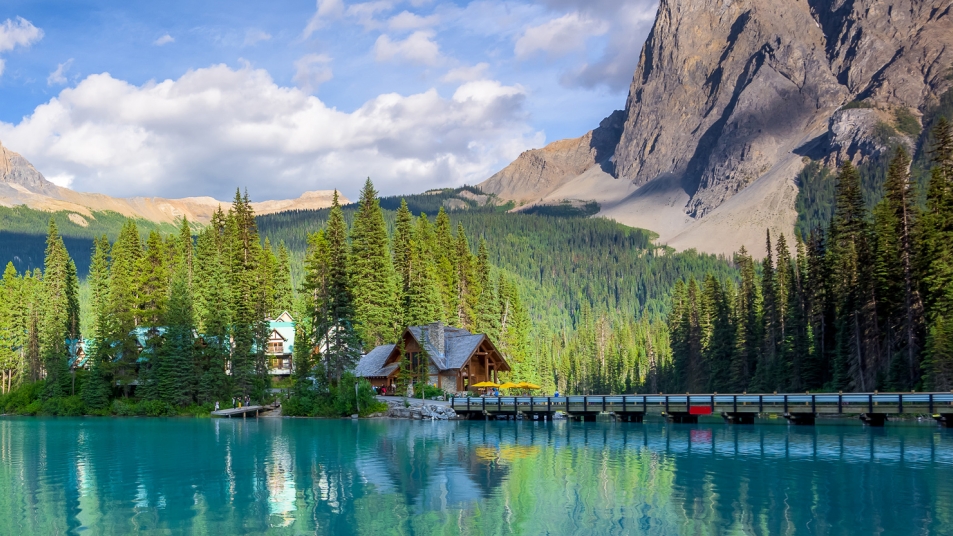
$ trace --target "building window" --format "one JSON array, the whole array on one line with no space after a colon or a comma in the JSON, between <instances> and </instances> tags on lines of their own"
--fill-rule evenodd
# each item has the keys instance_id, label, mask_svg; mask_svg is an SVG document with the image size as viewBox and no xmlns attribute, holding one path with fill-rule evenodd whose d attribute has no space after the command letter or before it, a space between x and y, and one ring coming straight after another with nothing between
<instances>
[{"instance_id":1,"label":"building window","mask_svg":"<svg viewBox=\"0 0 953 536\"><path fill-rule=\"evenodd\" d=\"M269 341L267 351L270 354L280 354L284 353L283 350L283 341Z\"/></svg>"}]
</instances>

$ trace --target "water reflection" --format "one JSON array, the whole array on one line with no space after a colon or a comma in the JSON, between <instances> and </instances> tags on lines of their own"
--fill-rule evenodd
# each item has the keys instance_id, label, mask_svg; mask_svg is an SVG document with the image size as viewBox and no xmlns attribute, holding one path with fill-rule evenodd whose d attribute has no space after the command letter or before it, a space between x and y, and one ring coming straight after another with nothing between
<instances>
[{"instance_id":1,"label":"water reflection","mask_svg":"<svg viewBox=\"0 0 953 536\"><path fill-rule=\"evenodd\" d=\"M265 419L251 420L41 419L0 419L0 511L0 534L173 532L279 534L323 533L342 534L511 534L610 534L953 533L953 433L930 426L867 428L856 426L758 426L477 422L445 423L390 421L363 422Z\"/></svg>"}]
</instances>

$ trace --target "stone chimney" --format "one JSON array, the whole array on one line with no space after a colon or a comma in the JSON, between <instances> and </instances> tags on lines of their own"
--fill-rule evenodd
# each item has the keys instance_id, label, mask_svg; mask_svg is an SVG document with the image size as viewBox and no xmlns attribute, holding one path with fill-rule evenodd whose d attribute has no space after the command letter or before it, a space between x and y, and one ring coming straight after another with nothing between
<instances>
[{"instance_id":1,"label":"stone chimney","mask_svg":"<svg viewBox=\"0 0 953 536\"><path fill-rule=\"evenodd\" d=\"M444 326L441 321L439 321L426 325L427 338L428 342L434 347L441 356L443 356L445 352L445 331Z\"/></svg>"}]
</instances>

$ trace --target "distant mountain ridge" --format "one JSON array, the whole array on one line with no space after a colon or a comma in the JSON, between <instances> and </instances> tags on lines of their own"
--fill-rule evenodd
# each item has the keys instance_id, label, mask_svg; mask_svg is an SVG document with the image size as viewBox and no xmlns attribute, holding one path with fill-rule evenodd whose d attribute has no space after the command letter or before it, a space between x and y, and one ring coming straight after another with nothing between
<instances>
[{"instance_id":1,"label":"distant mountain ridge","mask_svg":"<svg viewBox=\"0 0 953 536\"><path fill-rule=\"evenodd\" d=\"M744 245L758 254L766 229L791 236L797 216L793 205L799 189L795 179L809 157L833 167L846 158L858 163L900 143L913 148L917 136L897 124L901 119L917 122L953 84L953 4L948 0L749 0L726 2L710 0L662 0L631 84L625 110L613 113L600 127L580 138L557 141L543 148L525 152L509 166L479 185L484 191L525 204L554 203L564 199L596 200L602 204L601 215L660 233L659 241L683 249L729 254ZM597 133L621 122L621 133L610 151L591 142Z\"/></svg>"},{"instance_id":2,"label":"distant mountain ridge","mask_svg":"<svg viewBox=\"0 0 953 536\"><path fill-rule=\"evenodd\" d=\"M58 211L67 211L75 213L77 217L71 219L80 224L97 211L112 211L128 217L139 218L162 223L171 223L183 216L196 223L207 223L220 205L226 210L231 201L222 201L209 197L190 197L178 199L168 199L157 197L116 198L102 194L78 192L52 184L29 162L21 155L8 149L0 143L0 206L12 206L23 205L33 209L53 212ZM296 199L255 202L251 204L257 214L267 214L290 210L328 208L332 203L333 190L306 192ZM341 203L348 203L347 199L342 196Z\"/></svg>"}]
</instances>

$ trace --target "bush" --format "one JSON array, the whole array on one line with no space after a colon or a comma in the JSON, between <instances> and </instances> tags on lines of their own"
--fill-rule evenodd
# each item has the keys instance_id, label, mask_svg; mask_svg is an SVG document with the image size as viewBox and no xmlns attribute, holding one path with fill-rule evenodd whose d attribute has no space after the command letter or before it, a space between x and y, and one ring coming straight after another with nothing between
<instances>
[{"instance_id":1,"label":"bush","mask_svg":"<svg viewBox=\"0 0 953 536\"><path fill-rule=\"evenodd\" d=\"M857 109L866 109L873 108L873 105L867 102L855 100L848 103L841 107L842 110Z\"/></svg>"},{"instance_id":2,"label":"bush","mask_svg":"<svg viewBox=\"0 0 953 536\"><path fill-rule=\"evenodd\" d=\"M0 397L0 413L12 413L25 414L25 410L39 400L45 386L45 382L39 381L32 383L25 383L8 393ZM37 405L33 412L28 414L35 414L39 407Z\"/></svg>"},{"instance_id":3,"label":"bush","mask_svg":"<svg viewBox=\"0 0 953 536\"><path fill-rule=\"evenodd\" d=\"M915 139L920 134L921 128L919 121L907 108L901 107L894 111L895 122L897 130Z\"/></svg>"},{"instance_id":4,"label":"bush","mask_svg":"<svg viewBox=\"0 0 953 536\"><path fill-rule=\"evenodd\" d=\"M424 383L417 383L414 388L414 395L416 398L431 399L440 396L448 397L447 392L435 386Z\"/></svg>"}]
</instances>

